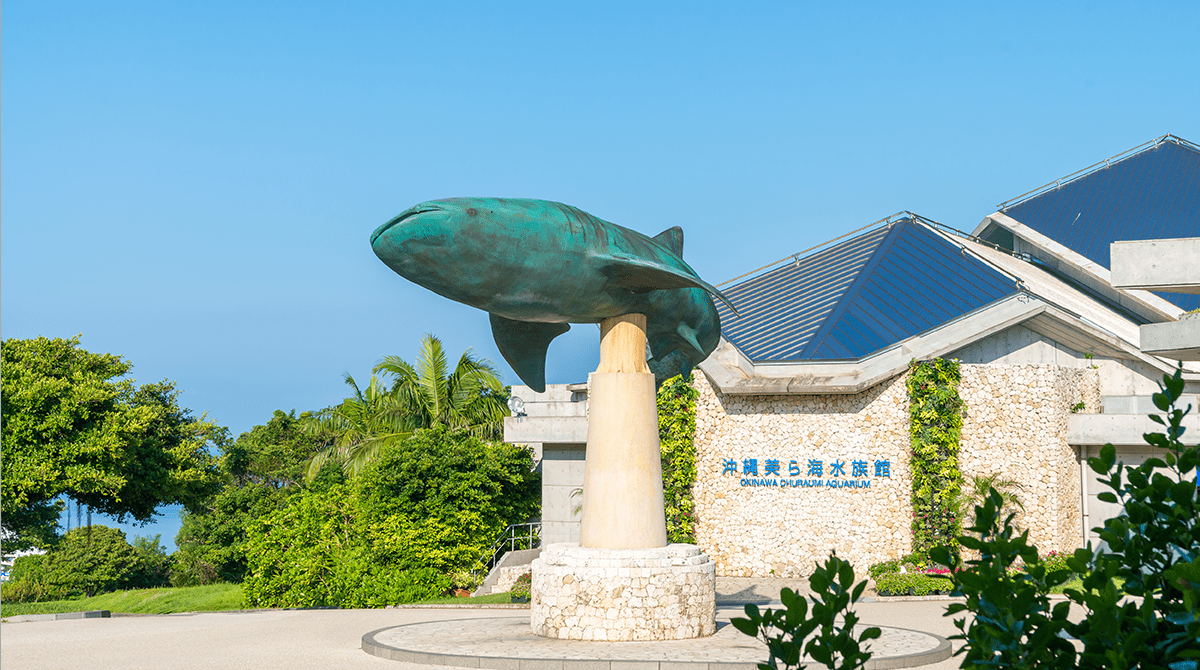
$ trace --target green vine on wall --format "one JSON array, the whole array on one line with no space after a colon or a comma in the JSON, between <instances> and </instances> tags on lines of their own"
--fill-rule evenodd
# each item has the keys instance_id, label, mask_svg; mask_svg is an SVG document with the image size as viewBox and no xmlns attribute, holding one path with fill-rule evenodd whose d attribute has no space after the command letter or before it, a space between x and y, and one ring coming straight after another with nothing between
<instances>
[{"instance_id":1,"label":"green vine on wall","mask_svg":"<svg viewBox=\"0 0 1200 670\"><path fill-rule=\"evenodd\" d=\"M959 462L959 450L964 404L958 392L961 375L958 361L938 358L928 361L912 361L906 384L910 403L910 421L913 523L913 552L924 552L938 545L957 545L957 536L961 534L957 503L963 482Z\"/></svg>"},{"instance_id":2,"label":"green vine on wall","mask_svg":"<svg viewBox=\"0 0 1200 670\"><path fill-rule=\"evenodd\" d=\"M695 409L698 392L690 383L690 377L677 376L665 381L658 391L657 402L664 496L668 540L673 543L694 543L694 503L692 497L692 486L696 478L696 460L694 443L695 423Z\"/></svg>"}]
</instances>

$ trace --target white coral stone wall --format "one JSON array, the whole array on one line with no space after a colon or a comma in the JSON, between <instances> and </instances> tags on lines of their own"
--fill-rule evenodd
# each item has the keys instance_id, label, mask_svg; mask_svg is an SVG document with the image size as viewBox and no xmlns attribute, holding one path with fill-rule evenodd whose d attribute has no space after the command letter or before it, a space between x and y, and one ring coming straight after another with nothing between
<instances>
[{"instance_id":1,"label":"white coral stone wall","mask_svg":"<svg viewBox=\"0 0 1200 670\"><path fill-rule=\"evenodd\" d=\"M694 489L697 545L716 561L717 575L799 577L811 574L813 565L835 550L861 573L871 564L910 553L912 521L908 403L903 374L856 395L721 396L700 374L693 379L698 392L696 423L697 479ZM960 453L963 476L998 474L1021 482L1026 512L1019 520L1043 551L1074 549L1081 540L1079 468L1076 453L1066 442L1066 418L1074 405L1082 401L1089 412L1100 405L1096 370L1043 365L1001 366L963 365L959 392L966 404ZM808 460L821 460L824 470L821 487L771 485L771 481L807 479ZM860 488L828 487L829 480L858 480ZM780 475L763 475L767 459L780 461ZM868 476L852 477L851 462L866 462ZM756 460L758 477L743 474L746 459ZM876 461L890 464L890 476L875 476ZM844 464L846 476L831 477L830 468L835 461ZM801 468L801 477L788 477L788 464L795 459ZM738 465L738 474L727 473L727 459ZM767 485L742 485L744 478Z\"/></svg>"}]
</instances>

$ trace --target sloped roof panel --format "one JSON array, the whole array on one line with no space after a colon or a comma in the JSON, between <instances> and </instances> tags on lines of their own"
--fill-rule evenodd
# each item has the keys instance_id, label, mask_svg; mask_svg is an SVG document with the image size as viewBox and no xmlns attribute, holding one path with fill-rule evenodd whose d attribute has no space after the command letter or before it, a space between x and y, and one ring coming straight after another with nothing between
<instances>
[{"instance_id":1,"label":"sloped roof panel","mask_svg":"<svg viewBox=\"0 0 1200 670\"><path fill-rule=\"evenodd\" d=\"M795 262L790 263L725 289L724 293L737 307L741 317L734 317L724 305L718 304L723 333L750 357L759 360L790 360L796 358L870 257L887 232L887 228L878 228Z\"/></svg>"},{"instance_id":2,"label":"sloped roof panel","mask_svg":"<svg viewBox=\"0 0 1200 670\"><path fill-rule=\"evenodd\" d=\"M720 305L723 334L754 362L858 359L1017 292L1013 280L955 246L920 222L907 217L743 282L724 291L743 316L735 317Z\"/></svg>"},{"instance_id":3,"label":"sloped roof panel","mask_svg":"<svg viewBox=\"0 0 1200 670\"><path fill-rule=\"evenodd\" d=\"M909 219L895 223L891 243L878 251L879 262L861 277L862 281L843 298L844 311L831 319L829 328L810 345L814 353L825 350L846 350L858 358L935 327L1016 292L1014 281L958 248L926 227Z\"/></svg>"},{"instance_id":4,"label":"sloped roof panel","mask_svg":"<svg viewBox=\"0 0 1200 670\"><path fill-rule=\"evenodd\" d=\"M1148 148L1003 209L1005 214L1106 268L1110 268L1110 244L1115 241L1189 237L1200 237L1200 151L1185 143L1169 137ZM1200 295L1158 293L1186 311L1200 307Z\"/></svg>"}]
</instances>

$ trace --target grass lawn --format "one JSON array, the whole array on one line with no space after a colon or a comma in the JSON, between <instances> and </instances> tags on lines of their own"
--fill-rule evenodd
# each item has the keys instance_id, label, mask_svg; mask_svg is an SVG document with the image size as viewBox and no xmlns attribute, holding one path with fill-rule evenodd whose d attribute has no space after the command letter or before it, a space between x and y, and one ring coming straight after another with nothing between
<instances>
[{"instance_id":1,"label":"grass lawn","mask_svg":"<svg viewBox=\"0 0 1200 670\"><path fill-rule=\"evenodd\" d=\"M100 610L125 613L161 614L182 612L234 610L242 608L242 586L237 584L215 584L207 586L143 589L111 592L88 598L32 603L0 603L0 616L8 616Z\"/></svg>"},{"instance_id":2,"label":"grass lawn","mask_svg":"<svg viewBox=\"0 0 1200 670\"><path fill-rule=\"evenodd\" d=\"M511 602L510 595L507 591L503 593L491 594L475 597L463 598L465 597L447 597L421 601L413 604L505 604Z\"/></svg>"},{"instance_id":3,"label":"grass lawn","mask_svg":"<svg viewBox=\"0 0 1200 670\"><path fill-rule=\"evenodd\" d=\"M6 617L30 614L42 614L100 610L122 613L147 614L169 614L173 613L235 610L244 608L241 584L215 584L206 586L118 591L87 598L33 603L0 603L0 616ZM413 604L479 604L510 603L509 593L502 593L468 598L450 597L428 600Z\"/></svg>"}]
</instances>

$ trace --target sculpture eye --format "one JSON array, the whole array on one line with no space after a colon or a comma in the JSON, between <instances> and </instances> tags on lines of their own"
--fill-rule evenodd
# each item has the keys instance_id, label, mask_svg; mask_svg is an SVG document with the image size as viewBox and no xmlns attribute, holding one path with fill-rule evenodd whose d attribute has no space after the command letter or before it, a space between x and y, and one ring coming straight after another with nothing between
<instances>
[{"instance_id":1,"label":"sculpture eye","mask_svg":"<svg viewBox=\"0 0 1200 670\"><path fill-rule=\"evenodd\" d=\"M477 210L473 208L468 208L466 211L469 216L476 216L477 214Z\"/></svg>"}]
</instances>

